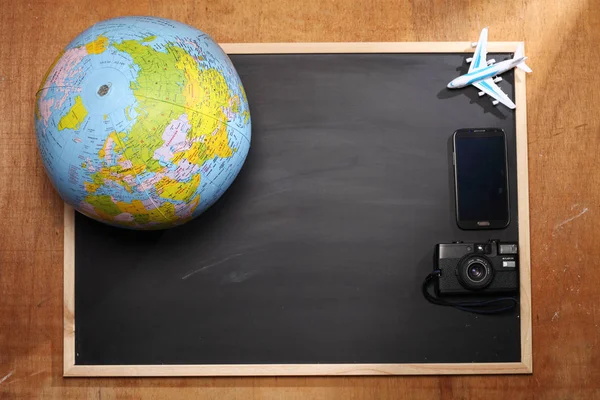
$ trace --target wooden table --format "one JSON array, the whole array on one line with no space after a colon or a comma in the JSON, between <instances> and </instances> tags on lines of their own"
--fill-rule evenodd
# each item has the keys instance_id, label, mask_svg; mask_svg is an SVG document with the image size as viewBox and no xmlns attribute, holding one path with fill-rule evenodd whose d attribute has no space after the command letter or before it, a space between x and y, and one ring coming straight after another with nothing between
<instances>
[{"instance_id":1,"label":"wooden table","mask_svg":"<svg viewBox=\"0 0 600 400\"><path fill-rule=\"evenodd\" d=\"M224 0L163 2L143 0L132 2L79 0L75 1L0 1L0 323L0 398L161 398L168 395L216 398L392 398L431 399L466 398L600 398L600 289L600 160L600 113L596 109L600 100L600 2L590 0L450 1L251 0L234 2ZM46 177L36 148L33 121L34 96L44 74L61 49L80 32L97 21L120 15L154 15L180 20L208 32L219 42L366 41L475 41L481 27L491 25L490 41L524 41L533 71L527 81L531 219L534 375L528 376L309 378L63 379L62 374L62 288L63 204Z\"/></svg>"}]
</instances>

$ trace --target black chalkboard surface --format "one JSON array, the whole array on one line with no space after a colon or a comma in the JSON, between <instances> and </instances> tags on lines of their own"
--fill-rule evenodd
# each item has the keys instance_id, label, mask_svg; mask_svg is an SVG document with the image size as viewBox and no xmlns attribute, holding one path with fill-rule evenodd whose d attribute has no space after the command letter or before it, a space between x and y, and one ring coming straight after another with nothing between
<instances>
[{"instance_id":1,"label":"black chalkboard surface","mask_svg":"<svg viewBox=\"0 0 600 400\"><path fill-rule=\"evenodd\" d=\"M252 146L244 168L226 194L202 216L180 227L162 232L136 232L107 227L77 213L75 220L75 365L143 365L348 364L517 363L522 360L519 310L498 316L479 316L427 303L420 291L421 282L432 269L434 244L455 241L519 240L515 111L492 105L489 98L479 98L475 88L452 91L445 88L448 81L466 71L465 54L433 54L248 54L231 56L245 86L252 113ZM508 140L512 221L507 229L493 231L462 231L455 225L450 137L457 128L497 127L505 130ZM514 74L503 74L502 89L514 99ZM493 54L488 57L501 61L509 54Z\"/></svg>"}]
</instances>

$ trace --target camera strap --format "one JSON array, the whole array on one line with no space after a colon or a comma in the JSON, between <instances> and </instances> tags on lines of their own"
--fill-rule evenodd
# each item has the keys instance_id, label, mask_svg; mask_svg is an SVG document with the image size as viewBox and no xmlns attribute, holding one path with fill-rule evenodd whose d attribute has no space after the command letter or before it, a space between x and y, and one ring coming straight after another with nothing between
<instances>
[{"instance_id":1,"label":"camera strap","mask_svg":"<svg viewBox=\"0 0 600 400\"><path fill-rule=\"evenodd\" d=\"M479 314L497 314L511 310L518 305L517 299L512 297L502 297L479 301L459 302L450 302L432 295L429 291L429 286L437 280L441 274L441 270L435 270L428 275L422 285L422 292L424 296L430 303L442 306L448 306L456 308L463 311Z\"/></svg>"}]
</instances>

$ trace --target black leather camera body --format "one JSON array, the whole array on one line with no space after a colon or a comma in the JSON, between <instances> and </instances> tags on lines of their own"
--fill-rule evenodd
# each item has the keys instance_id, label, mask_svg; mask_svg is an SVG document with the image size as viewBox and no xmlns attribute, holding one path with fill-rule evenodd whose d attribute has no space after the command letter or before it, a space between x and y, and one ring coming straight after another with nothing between
<instances>
[{"instance_id":1,"label":"black leather camera body","mask_svg":"<svg viewBox=\"0 0 600 400\"><path fill-rule=\"evenodd\" d=\"M508 292L515 292L519 289L518 268L518 245L514 243L504 243L494 240L484 243L469 243L455 242L448 244L437 244L435 248L435 269L439 270L439 277L436 282L436 291L438 295L461 294L477 294Z\"/></svg>"}]
</instances>

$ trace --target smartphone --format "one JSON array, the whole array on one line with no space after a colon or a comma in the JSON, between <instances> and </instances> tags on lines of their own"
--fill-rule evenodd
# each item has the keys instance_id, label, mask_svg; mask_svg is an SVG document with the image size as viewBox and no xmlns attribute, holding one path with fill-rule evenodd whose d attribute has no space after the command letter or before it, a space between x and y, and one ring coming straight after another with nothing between
<instances>
[{"instance_id":1,"label":"smartphone","mask_svg":"<svg viewBox=\"0 0 600 400\"><path fill-rule=\"evenodd\" d=\"M461 129L456 131L453 136L453 146L454 182L456 198L456 214L458 226L462 229L499 229L507 227L510 221L507 153L506 136L502 129L489 128L485 129Z\"/></svg>"}]
</instances>

